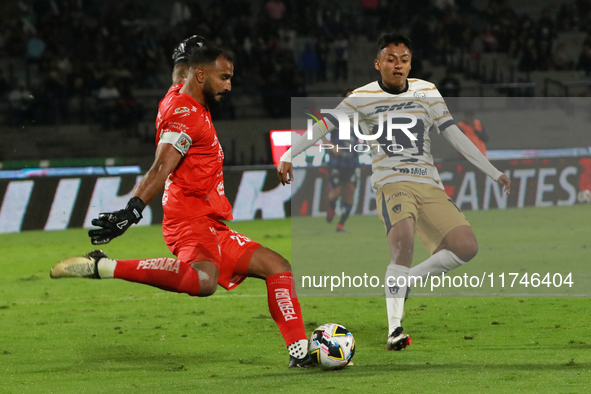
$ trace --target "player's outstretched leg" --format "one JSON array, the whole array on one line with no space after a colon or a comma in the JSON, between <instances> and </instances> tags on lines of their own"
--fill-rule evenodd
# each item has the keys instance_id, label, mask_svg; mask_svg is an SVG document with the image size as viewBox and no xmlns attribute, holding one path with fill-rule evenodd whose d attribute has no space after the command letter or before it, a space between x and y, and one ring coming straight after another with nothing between
<instances>
[{"instance_id":1,"label":"player's outstretched leg","mask_svg":"<svg viewBox=\"0 0 591 394\"><path fill-rule=\"evenodd\" d=\"M94 250L83 256L70 257L60 262L53 267L50 272L50 277L54 279L61 278L77 278L100 279L97 262L102 258L107 257L101 250Z\"/></svg>"},{"instance_id":2,"label":"player's outstretched leg","mask_svg":"<svg viewBox=\"0 0 591 394\"><path fill-rule=\"evenodd\" d=\"M469 261L478 253L478 244L475 236L470 226L464 225L452 229L444 238L440 245L436 248L431 257L410 269L409 275L415 277L421 277L424 281L429 276L438 276L466 264Z\"/></svg>"},{"instance_id":3,"label":"player's outstretched leg","mask_svg":"<svg viewBox=\"0 0 591 394\"><path fill-rule=\"evenodd\" d=\"M300 305L295 292L295 286L289 262L277 253L261 245L254 253L249 263L248 276L265 279L267 287L268 304L271 315L278 326L287 346L290 356L288 368L305 368L315 365L308 353L308 342L305 331Z\"/></svg>"},{"instance_id":4,"label":"player's outstretched leg","mask_svg":"<svg viewBox=\"0 0 591 394\"><path fill-rule=\"evenodd\" d=\"M120 260L109 259L101 250L95 250L83 256L73 257L63 260L53 267L50 274L51 278L81 278L104 279L116 278L152 286L168 291L188 294L192 296L208 296L214 293L217 286L217 278L218 274L217 267L209 261L200 261L189 264L177 259L164 257L152 259Z\"/></svg>"}]
</instances>

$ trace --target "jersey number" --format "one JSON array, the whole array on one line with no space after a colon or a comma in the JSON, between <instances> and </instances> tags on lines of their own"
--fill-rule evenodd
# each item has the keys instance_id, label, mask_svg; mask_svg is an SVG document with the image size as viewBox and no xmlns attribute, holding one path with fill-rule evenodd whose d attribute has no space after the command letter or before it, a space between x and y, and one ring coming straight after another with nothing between
<instances>
[{"instance_id":1,"label":"jersey number","mask_svg":"<svg viewBox=\"0 0 591 394\"><path fill-rule=\"evenodd\" d=\"M241 246L245 245L246 243L251 241L250 239L245 236L241 235L233 235L229 237L234 240Z\"/></svg>"},{"instance_id":2,"label":"jersey number","mask_svg":"<svg viewBox=\"0 0 591 394\"><path fill-rule=\"evenodd\" d=\"M393 141L387 140L387 124L384 123L383 128L384 132L382 134L377 140L380 144L383 144L384 152L390 157L403 156L402 153L391 152L388 148L389 145L394 143L399 145L404 149L411 149L416 147L419 151L416 153L412 153L411 156L421 156L424 152L424 133L425 133L423 121L421 119L417 119L416 125L412 128L409 131L416 135L417 139L415 142L416 146L413 145L413 141L400 129L396 129L392 130ZM409 119L405 118L393 118L391 122L400 124ZM400 159L401 162L411 162L413 163L419 160L415 158ZM378 126L377 124L373 129L374 134L377 132Z\"/></svg>"}]
</instances>

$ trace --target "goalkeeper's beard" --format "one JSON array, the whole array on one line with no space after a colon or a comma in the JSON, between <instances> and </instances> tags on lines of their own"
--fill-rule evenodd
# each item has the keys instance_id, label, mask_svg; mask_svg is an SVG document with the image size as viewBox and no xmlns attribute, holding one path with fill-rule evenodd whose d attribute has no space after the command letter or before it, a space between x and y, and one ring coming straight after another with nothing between
<instances>
[{"instance_id":1,"label":"goalkeeper's beard","mask_svg":"<svg viewBox=\"0 0 591 394\"><path fill-rule=\"evenodd\" d=\"M221 92L216 95L214 90L209 79L205 81L203 89L203 94L205 101L206 105L211 109L220 109L222 105L222 101L224 93Z\"/></svg>"}]
</instances>

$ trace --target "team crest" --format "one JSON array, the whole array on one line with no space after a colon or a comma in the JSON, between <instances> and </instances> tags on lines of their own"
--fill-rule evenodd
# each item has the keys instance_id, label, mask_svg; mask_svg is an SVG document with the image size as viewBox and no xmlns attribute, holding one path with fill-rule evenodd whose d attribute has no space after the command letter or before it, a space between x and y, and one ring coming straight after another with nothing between
<instances>
[{"instance_id":1,"label":"team crest","mask_svg":"<svg viewBox=\"0 0 591 394\"><path fill-rule=\"evenodd\" d=\"M182 113L187 112L188 112L191 110L187 107L179 107L174 110L174 114Z\"/></svg>"},{"instance_id":2,"label":"team crest","mask_svg":"<svg viewBox=\"0 0 591 394\"><path fill-rule=\"evenodd\" d=\"M397 214L401 212L401 204L398 204L396 205L392 208L395 214Z\"/></svg>"},{"instance_id":3,"label":"team crest","mask_svg":"<svg viewBox=\"0 0 591 394\"><path fill-rule=\"evenodd\" d=\"M413 94L414 97L419 98L421 99L426 97L426 96L425 92L421 91L415 91Z\"/></svg>"}]
</instances>

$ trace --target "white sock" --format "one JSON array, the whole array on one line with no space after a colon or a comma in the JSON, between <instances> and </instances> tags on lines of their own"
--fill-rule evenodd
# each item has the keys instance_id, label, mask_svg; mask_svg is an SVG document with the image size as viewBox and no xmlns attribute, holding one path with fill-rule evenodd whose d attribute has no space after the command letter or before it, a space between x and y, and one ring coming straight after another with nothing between
<instances>
[{"instance_id":1,"label":"white sock","mask_svg":"<svg viewBox=\"0 0 591 394\"><path fill-rule=\"evenodd\" d=\"M403 316L404 308L404 302L407 289L409 272L409 268L404 266L398 265L391 262L387 268L385 279L385 289L387 313L389 326L389 334L401 325L401 320Z\"/></svg>"},{"instance_id":2,"label":"white sock","mask_svg":"<svg viewBox=\"0 0 591 394\"><path fill-rule=\"evenodd\" d=\"M115 269L116 267L117 261L112 259L106 258L102 258L98 261L97 266L98 272L101 279L106 279L113 278Z\"/></svg>"},{"instance_id":3,"label":"white sock","mask_svg":"<svg viewBox=\"0 0 591 394\"><path fill-rule=\"evenodd\" d=\"M296 358L301 359L307 354L308 350L308 340L301 340L294 342L288 346L288 348L290 355Z\"/></svg>"},{"instance_id":4,"label":"white sock","mask_svg":"<svg viewBox=\"0 0 591 394\"><path fill-rule=\"evenodd\" d=\"M446 249L443 249L434 254L426 260L411 268L409 272L409 276L414 277L422 277L424 281L427 278L427 273L430 276L436 276L454 269L467 263L460 259L452 252Z\"/></svg>"}]
</instances>

